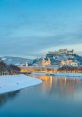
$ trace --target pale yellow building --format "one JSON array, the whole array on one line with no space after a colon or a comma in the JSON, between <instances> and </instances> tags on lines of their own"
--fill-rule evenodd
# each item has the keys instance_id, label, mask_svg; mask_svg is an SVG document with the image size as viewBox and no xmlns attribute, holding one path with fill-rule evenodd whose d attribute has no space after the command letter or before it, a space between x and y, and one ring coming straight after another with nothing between
<instances>
[{"instance_id":1,"label":"pale yellow building","mask_svg":"<svg viewBox=\"0 0 82 117\"><path fill-rule=\"evenodd\" d=\"M42 66L47 66L51 64L51 62L49 58L48 59L48 60L43 59L42 62Z\"/></svg>"},{"instance_id":2,"label":"pale yellow building","mask_svg":"<svg viewBox=\"0 0 82 117\"><path fill-rule=\"evenodd\" d=\"M61 63L61 66L67 65L68 66L72 66L77 67L78 66L78 62L75 62L71 60L63 61L65 60L61 61L60 65Z\"/></svg>"}]
</instances>

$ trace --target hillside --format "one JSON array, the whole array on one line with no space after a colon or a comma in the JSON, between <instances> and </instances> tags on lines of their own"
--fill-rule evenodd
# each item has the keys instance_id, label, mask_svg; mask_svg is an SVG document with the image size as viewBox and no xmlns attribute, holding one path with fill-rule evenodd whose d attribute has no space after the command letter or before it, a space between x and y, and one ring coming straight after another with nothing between
<instances>
[{"instance_id":1,"label":"hillside","mask_svg":"<svg viewBox=\"0 0 82 117\"><path fill-rule=\"evenodd\" d=\"M16 74L18 74L20 72L20 68L16 67L18 66L12 65L8 65L5 63L0 59L0 75L6 75L13 74L11 75Z\"/></svg>"},{"instance_id":2,"label":"hillside","mask_svg":"<svg viewBox=\"0 0 82 117\"><path fill-rule=\"evenodd\" d=\"M2 59L5 63L11 65L9 64L18 65L25 65L26 63L30 65L31 63L32 65L32 60L30 59L19 57L6 56L2 57Z\"/></svg>"},{"instance_id":3,"label":"hillside","mask_svg":"<svg viewBox=\"0 0 82 117\"><path fill-rule=\"evenodd\" d=\"M40 64L41 63L43 59L45 59L46 62L49 58L51 62L51 66L52 65L56 66L55 65L61 66L60 65L62 61L66 62L66 61L70 62L70 61L74 64L79 64L77 65L82 66L82 56L79 55L74 52L74 50L68 51L70 50L65 49L61 49L61 50L50 52L48 52L45 56L45 58L42 59L43 58L36 59L34 60L34 64Z\"/></svg>"}]
</instances>

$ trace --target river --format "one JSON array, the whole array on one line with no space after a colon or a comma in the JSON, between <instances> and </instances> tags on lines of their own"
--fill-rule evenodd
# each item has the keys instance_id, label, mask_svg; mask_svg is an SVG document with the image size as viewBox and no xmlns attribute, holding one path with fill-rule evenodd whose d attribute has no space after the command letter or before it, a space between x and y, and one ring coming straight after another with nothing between
<instances>
[{"instance_id":1,"label":"river","mask_svg":"<svg viewBox=\"0 0 82 117\"><path fill-rule=\"evenodd\" d=\"M7 93L0 95L0 117L8 117L12 116L19 117L17 116L33 117L82 117L82 80L76 79L74 78L72 79L49 76L32 76L43 80L43 83L39 85L23 89L18 91Z\"/></svg>"}]
</instances>

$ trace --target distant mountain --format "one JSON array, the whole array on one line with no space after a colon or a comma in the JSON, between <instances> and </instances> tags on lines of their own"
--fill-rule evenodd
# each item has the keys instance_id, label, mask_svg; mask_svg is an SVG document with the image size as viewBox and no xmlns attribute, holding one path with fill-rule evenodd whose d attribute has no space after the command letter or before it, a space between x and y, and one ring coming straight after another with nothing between
<instances>
[{"instance_id":1,"label":"distant mountain","mask_svg":"<svg viewBox=\"0 0 82 117\"><path fill-rule=\"evenodd\" d=\"M25 58L19 57L6 56L2 57L2 60L7 64L19 65L29 63L27 64L32 64L33 60Z\"/></svg>"}]
</instances>

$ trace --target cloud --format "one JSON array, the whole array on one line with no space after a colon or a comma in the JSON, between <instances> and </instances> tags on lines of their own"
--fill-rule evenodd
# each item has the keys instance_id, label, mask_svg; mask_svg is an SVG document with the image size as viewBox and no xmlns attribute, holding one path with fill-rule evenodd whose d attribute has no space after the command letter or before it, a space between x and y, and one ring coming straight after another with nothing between
<instances>
[{"instance_id":1,"label":"cloud","mask_svg":"<svg viewBox=\"0 0 82 117\"><path fill-rule=\"evenodd\" d=\"M13 38L15 37L10 38L6 38L4 43L4 39L1 41L0 46L2 49L1 48L0 53L2 53L10 55L12 54L13 56L13 54L16 55L14 54L19 55L25 55L23 56L30 55L28 56L33 55L40 55L45 52L52 50L57 50L55 49L63 48L74 49L80 51L82 50L82 43L81 45L82 41L82 35L80 34L68 34L70 33L66 34L53 36L31 36L21 37Z\"/></svg>"},{"instance_id":2,"label":"cloud","mask_svg":"<svg viewBox=\"0 0 82 117\"><path fill-rule=\"evenodd\" d=\"M1 54L5 54L12 55L10 54L23 55L34 55L39 54L44 50L48 50L51 48L55 49L57 48L68 47L72 47L73 45L73 48L81 50L81 46L77 46L82 43L82 16L81 14L82 8L78 1L78 5L75 1L70 2L73 3L71 5L69 1L64 2L65 0L63 2L59 2L54 0L50 1L48 0L47 2L43 0L40 0L38 3L38 0L31 0L25 1L21 0L3 0L0 5L0 17L1 15L0 22L0 52ZM70 4L71 6L71 8L70 9Z\"/></svg>"}]
</instances>

